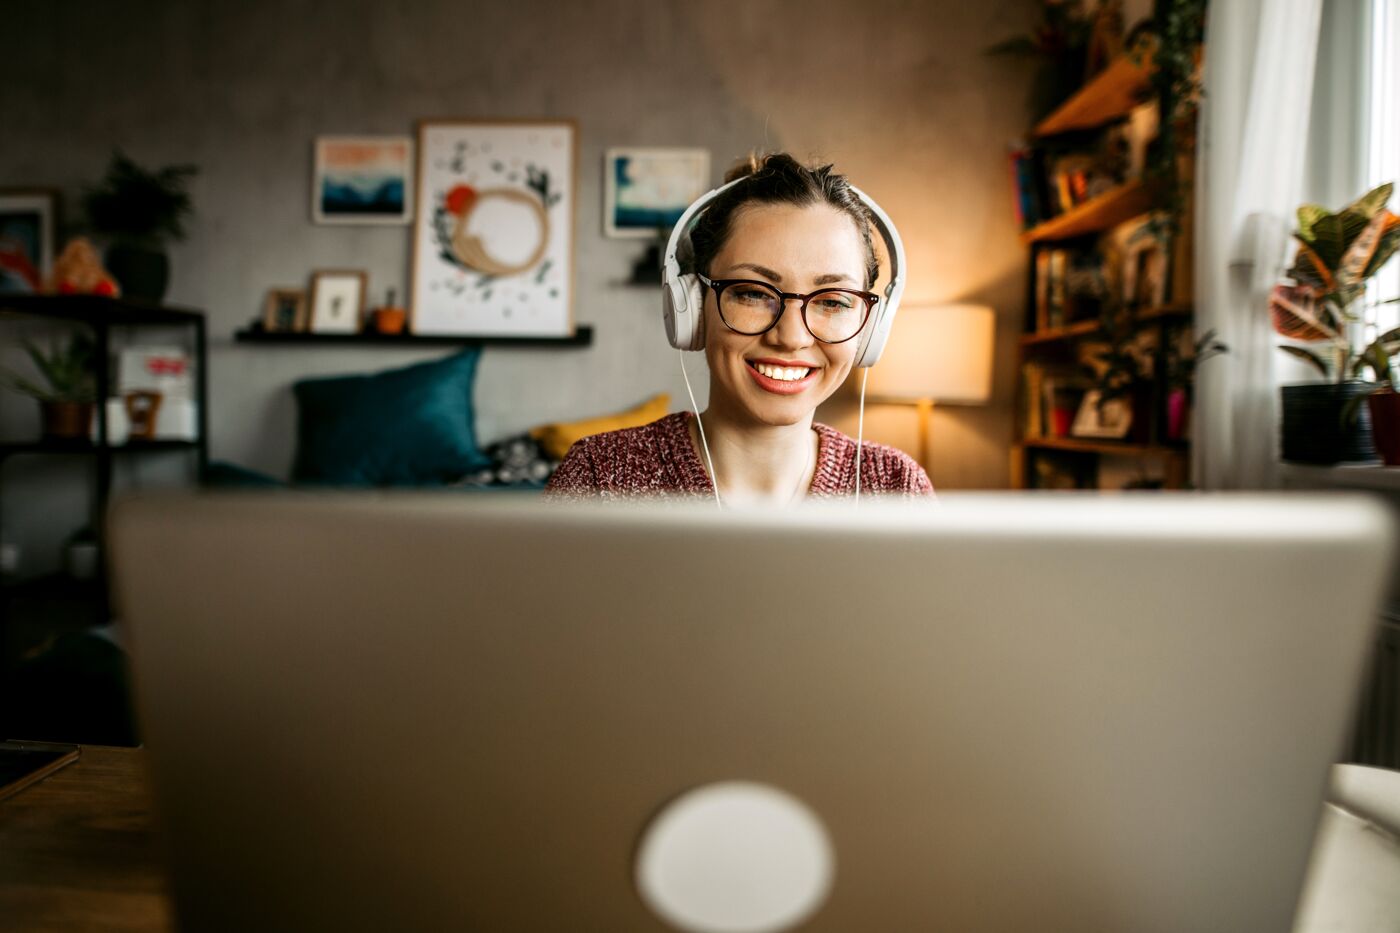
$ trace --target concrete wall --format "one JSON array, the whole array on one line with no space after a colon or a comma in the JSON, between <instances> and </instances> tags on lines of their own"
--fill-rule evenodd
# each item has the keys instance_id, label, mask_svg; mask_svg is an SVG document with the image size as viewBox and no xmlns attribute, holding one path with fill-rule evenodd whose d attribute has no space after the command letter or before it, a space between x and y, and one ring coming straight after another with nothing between
<instances>
[{"instance_id":1,"label":"concrete wall","mask_svg":"<svg viewBox=\"0 0 1400 933\"><path fill-rule=\"evenodd\" d=\"M889 210L904 236L911 264L907 303L973 299L1000 312L995 399L986 409L941 409L935 414L933 479L941 488L1005 486L1012 420L1014 341L1023 313L1025 252L1016 239L1005 145L1027 125L1030 66L981 54L985 46L1027 28L1037 0L716 0L683 4L659 0L460 2L378 0L210 2L30 2L6 3L5 55L0 57L0 185L53 185L71 196L100 174L114 144L147 165L194 161L202 170L192 189L198 212L187 241L174 247L170 302L205 309L210 327L213 456L284 476L292 456L294 410L288 386L300 376L387 368L435 355L428 352L234 345L232 333L258 314L267 288L305 284L316 267L366 268L376 301L390 286L405 294L410 242L406 227L318 227L309 221L311 139L327 133L409 133L419 117L571 117L580 125L574 317L596 327L596 345L585 351L488 349L477 382L479 434L486 441L545 421L599 414L663 389L684 404L676 352L665 349L657 290L620 286L640 247L601 236L601 156L610 144L700 146L711 150L716 178L731 160L755 147L833 161ZM866 436L913 450L916 420L912 408L870 407ZM0 404L0 432L11 437L32 429L32 404L11 398ZM819 417L854 434L855 406L846 394L825 405ZM8 517L33 513L38 492L5 490ZM5 476L57 469L10 466Z\"/></svg>"}]
</instances>

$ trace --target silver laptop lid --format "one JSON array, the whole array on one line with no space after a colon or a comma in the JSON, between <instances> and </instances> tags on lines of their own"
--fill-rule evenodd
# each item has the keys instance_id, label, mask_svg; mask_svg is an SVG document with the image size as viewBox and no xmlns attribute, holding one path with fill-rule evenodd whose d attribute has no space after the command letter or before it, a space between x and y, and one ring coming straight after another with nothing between
<instances>
[{"instance_id":1,"label":"silver laptop lid","mask_svg":"<svg viewBox=\"0 0 1400 933\"><path fill-rule=\"evenodd\" d=\"M1392 540L1379 507L1351 498L945 496L941 507L745 513L663 506L600 510L459 494L301 495L282 494L134 498L116 506L112 525L119 600L133 632L139 704L183 922L188 929L666 930L636 891L634 855L653 816L684 791L719 781L755 782L787 793L818 817L835 855L831 885L804 930L1284 930L1292 915L1329 763L1341 752Z\"/></svg>"}]
</instances>

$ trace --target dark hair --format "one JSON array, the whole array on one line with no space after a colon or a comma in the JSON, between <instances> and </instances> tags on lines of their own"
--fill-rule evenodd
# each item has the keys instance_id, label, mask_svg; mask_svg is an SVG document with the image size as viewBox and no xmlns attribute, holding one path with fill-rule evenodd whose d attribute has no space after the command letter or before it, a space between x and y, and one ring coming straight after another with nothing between
<instances>
[{"instance_id":1,"label":"dark hair","mask_svg":"<svg viewBox=\"0 0 1400 933\"><path fill-rule=\"evenodd\" d=\"M831 164L815 168L804 166L788 154L779 152L761 156L753 153L726 172L725 182L744 179L720 195L708 205L691 231L689 265L691 269L708 275L711 263L731 234L733 217L738 209L749 203L806 205L826 204L851 216L861 237L866 265L866 288L873 287L880 271L872 239L870 211L852 189L845 176L834 172Z\"/></svg>"}]
</instances>

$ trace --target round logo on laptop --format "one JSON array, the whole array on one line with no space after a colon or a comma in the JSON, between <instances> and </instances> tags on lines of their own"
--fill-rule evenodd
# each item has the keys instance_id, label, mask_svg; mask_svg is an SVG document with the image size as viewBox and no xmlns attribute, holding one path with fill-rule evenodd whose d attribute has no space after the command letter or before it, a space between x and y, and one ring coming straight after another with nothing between
<instances>
[{"instance_id":1,"label":"round logo on laptop","mask_svg":"<svg viewBox=\"0 0 1400 933\"><path fill-rule=\"evenodd\" d=\"M665 807L648 825L637 853L635 871L639 894L651 910L672 927L690 933L778 933L795 927L816 912L828 895L834 875L834 853L826 829L816 814L799 799L773 786L752 782L730 781L705 785L684 793Z\"/></svg>"}]
</instances>

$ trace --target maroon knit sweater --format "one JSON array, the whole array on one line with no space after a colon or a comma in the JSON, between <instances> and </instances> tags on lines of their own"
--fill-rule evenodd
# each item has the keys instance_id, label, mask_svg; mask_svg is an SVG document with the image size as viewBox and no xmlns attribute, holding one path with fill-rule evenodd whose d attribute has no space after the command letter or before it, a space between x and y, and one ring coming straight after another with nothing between
<instances>
[{"instance_id":1,"label":"maroon knit sweater","mask_svg":"<svg viewBox=\"0 0 1400 933\"><path fill-rule=\"evenodd\" d=\"M545 489L548 496L612 500L640 496L677 493L713 496L713 486L690 436L688 425L694 414L687 411L669 414L647 425L593 435L574 443ZM901 451L883 444L862 443L861 494L881 493L922 496L934 493L929 479L917 462ZM818 459L807 497L822 498L846 496L854 491L856 441L828 425L812 424L819 437Z\"/></svg>"}]
</instances>

